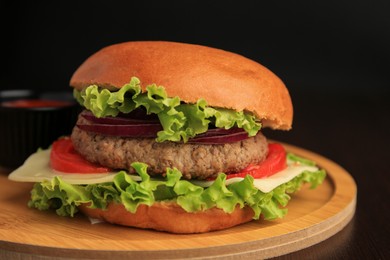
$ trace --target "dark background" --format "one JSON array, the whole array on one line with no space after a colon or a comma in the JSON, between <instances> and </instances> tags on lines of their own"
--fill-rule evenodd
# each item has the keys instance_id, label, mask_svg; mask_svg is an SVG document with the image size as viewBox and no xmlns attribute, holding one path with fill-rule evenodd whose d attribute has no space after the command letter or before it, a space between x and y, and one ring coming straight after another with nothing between
<instances>
[{"instance_id":1,"label":"dark background","mask_svg":"<svg viewBox=\"0 0 390 260\"><path fill-rule=\"evenodd\" d=\"M77 1L55 1L39 2L1 1L1 35L2 65L0 81L1 89L27 88L69 90L68 83L72 74L87 57L104 46L129 40L167 40L201 44L236 52L262 63L278 75L287 84L294 103L294 123L291 132L265 131L268 137L297 145L321 154L340 164L352 174L358 184L358 197L357 212L352 222L339 234L315 246L292 255L299 258L326 259L384 259L389 256L390 230L388 222L390 189L389 152L390 72L390 1L271 1L210 1L134 1Z\"/></svg>"},{"instance_id":2,"label":"dark background","mask_svg":"<svg viewBox=\"0 0 390 260\"><path fill-rule=\"evenodd\" d=\"M1 85L8 88L31 86L37 88L66 88L72 74L84 59L104 46L120 42L134 40L167 40L203 44L239 53L260 62L281 77L292 91L300 89L320 91L367 92L365 91L389 92L390 76L388 72L390 57L390 2L385 0L379 1L212 1L199 1L148 1L52 1L27 1L23 4L19 1L1 1L2 50L4 70L1 79Z\"/></svg>"}]
</instances>

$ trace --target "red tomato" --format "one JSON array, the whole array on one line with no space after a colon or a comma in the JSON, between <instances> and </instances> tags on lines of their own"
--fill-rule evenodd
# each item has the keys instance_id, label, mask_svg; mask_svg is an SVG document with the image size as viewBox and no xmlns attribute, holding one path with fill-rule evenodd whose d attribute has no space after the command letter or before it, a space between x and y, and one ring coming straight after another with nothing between
<instances>
[{"instance_id":1,"label":"red tomato","mask_svg":"<svg viewBox=\"0 0 390 260\"><path fill-rule=\"evenodd\" d=\"M286 152L284 148L281 144L272 143L267 146L269 150L266 159L257 165L251 165L242 170L241 172L237 173L228 174L227 179L236 177L240 177L244 178L248 174L253 176L255 179L268 177L286 168L287 167L286 158Z\"/></svg>"},{"instance_id":2,"label":"red tomato","mask_svg":"<svg viewBox=\"0 0 390 260\"><path fill-rule=\"evenodd\" d=\"M85 159L79 154L75 151L74 147L70 138L61 138L53 143L51 152L50 157L50 164L53 169L58 171L70 173L105 173L110 171L110 169L90 162Z\"/></svg>"}]
</instances>

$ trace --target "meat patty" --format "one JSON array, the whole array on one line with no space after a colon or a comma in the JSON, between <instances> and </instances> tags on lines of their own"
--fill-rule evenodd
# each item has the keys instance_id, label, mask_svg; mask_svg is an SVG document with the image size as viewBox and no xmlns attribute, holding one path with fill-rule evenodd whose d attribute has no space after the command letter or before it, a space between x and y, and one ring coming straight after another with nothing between
<instances>
[{"instance_id":1,"label":"meat patty","mask_svg":"<svg viewBox=\"0 0 390 260\"><path fill-rule=\"evenodd\" d=\"M127 138L115 136L107 136L90 132L84 131L75 126L73 130L71 138L75 148L79 153L89 161L114 169L125 169L131 173L135 173L130 163L137 162L142 162L148 164L148 173L151 175L160 175L165 173L167 166L171 168L175 167L182 172L183 178L190 179L205 179L209 177L216 177L218 173L238 172L246 167L250 164L255 164L261 162L266 157L268 150L267 140L260 132L255 136L239 142L227 144L212 145L208 144L194 144L170 142L164 142L160 143L156 142L154 138Z\"/></svg>"}]
</instances>

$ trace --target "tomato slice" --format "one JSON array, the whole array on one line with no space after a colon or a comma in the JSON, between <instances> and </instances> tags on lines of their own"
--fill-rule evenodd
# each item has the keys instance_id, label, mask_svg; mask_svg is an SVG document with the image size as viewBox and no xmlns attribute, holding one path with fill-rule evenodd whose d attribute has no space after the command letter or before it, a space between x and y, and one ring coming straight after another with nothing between
<instances>
[{"instance_id":1,"label":"tomato slice","mask_svg":"<svg viewBox=\"0 0 390 260\"><path fill-rule=\"evenodd\" d=\"M110 169L90 162L85 159L79 154L76 151L70 138L66 137L57 140L52 144L52 148L50 156L50 166L55 170L68 173L105 173L110 171Z\"/></svg>"},{"instance_id":2,"label":"tomato slice","mask_svg":"<svg viewBox=\"0 0 390 260\"><path fill-rule=\"evenodd\" d=\"M244 178L248 174L252 176L256 179L268 177L286 168L287 167L286 156L286 152L284 148L281 144L275 143L270 143L268 146L268 154L265 160L260 163L261 164L255 165L250 165L241 171L237 173L227 174L227 179L236 177L240 177Z\"/></svg>"}]
</instances>

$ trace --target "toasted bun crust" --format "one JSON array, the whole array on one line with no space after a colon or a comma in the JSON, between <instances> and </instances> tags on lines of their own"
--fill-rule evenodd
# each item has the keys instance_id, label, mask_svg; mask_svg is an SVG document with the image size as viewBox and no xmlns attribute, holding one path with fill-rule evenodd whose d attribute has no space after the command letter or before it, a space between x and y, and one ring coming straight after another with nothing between
<instances>
[{"instance_id":1,"label":"toasted bun crust","mask_svg":"<svg viewBox=\"0 0 390 260\"><path fill-rule=\"evenodd\" d=\"M230 214L225 213L223 210L215 208L200 212L193 213L189 213L183 210L180 206L175 203L167 203L159 202L149 206L141 204L137 209L136 213L129 213L122 204L112 203L109 204L107 210L95 209L88 208L88 204L80 204L79 208L84 214L92 218L100 219L110 223L115 224L146 229L151 229L173 233L179 233L183 234L198 233L220 230L235 226L252 220L254 214L252 209L248 207L241 209L238 207Z\"/></svg>"},{"instance_id":2,"label":"toasted bun crust","mask_svg":"<svg viewBox=\"0 0 390 260\"><path fill-rule=\"evenodd\" d=\"M128 82L134 76L140 79L144 91L147 85L155 83L164 87L170 97L177 96L186 103L194 103L200 98L204 98L210 106L217 107L230 108L239 111L245 110L254 113L263 123L263 127L286 130L291 129L293 112L290 96L284 84L278 77L265 67L251 60L237 54L213 48L190 44L169 42L147 41L145 42L128 42L109 46L102 49L88 58L78 69L71 78L70 85L79 90L92 84L113 90L121 87Z\"/></svg>"}]
</instances>

